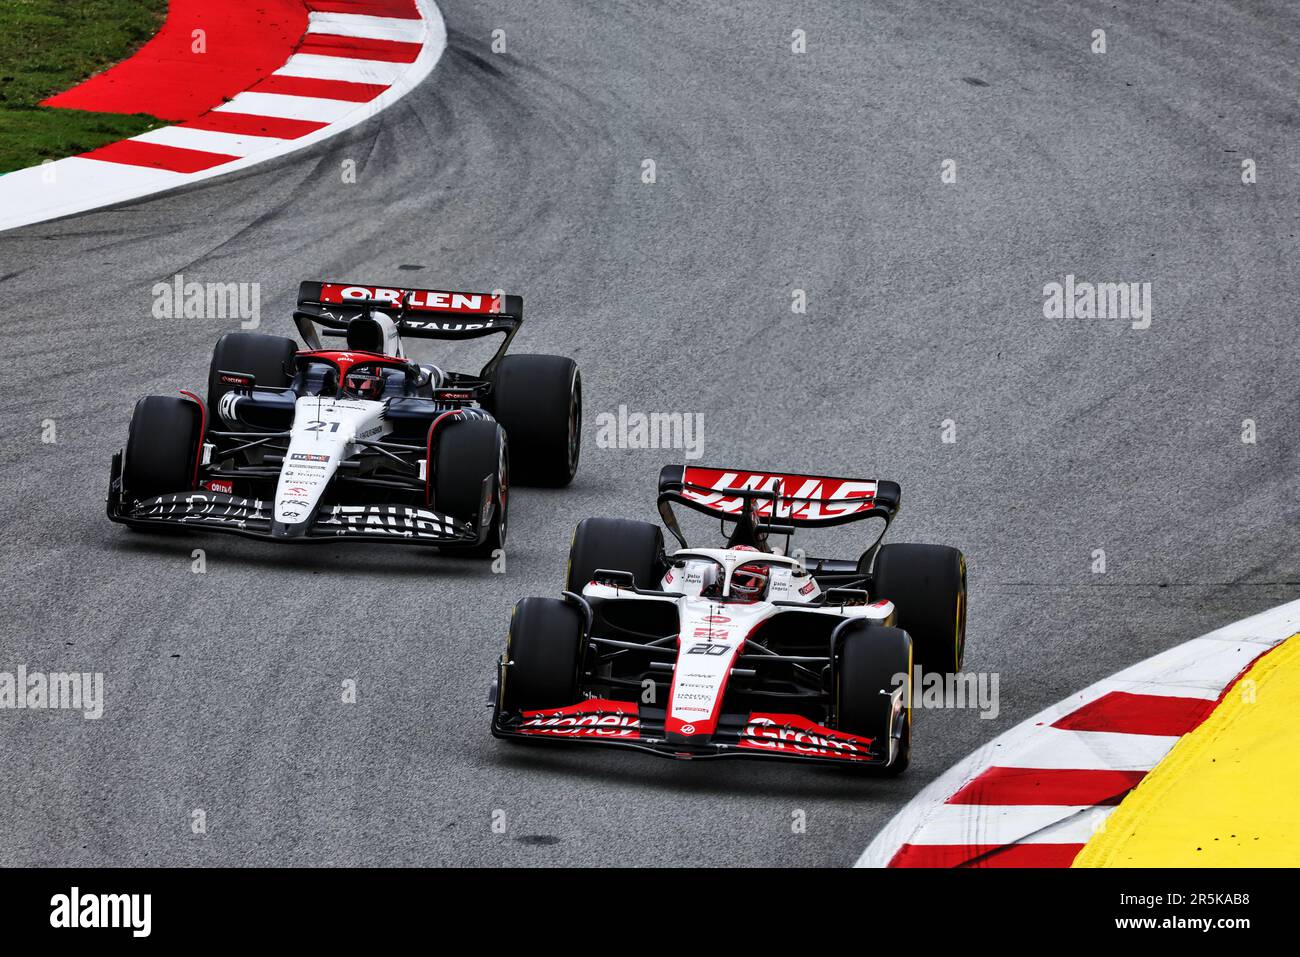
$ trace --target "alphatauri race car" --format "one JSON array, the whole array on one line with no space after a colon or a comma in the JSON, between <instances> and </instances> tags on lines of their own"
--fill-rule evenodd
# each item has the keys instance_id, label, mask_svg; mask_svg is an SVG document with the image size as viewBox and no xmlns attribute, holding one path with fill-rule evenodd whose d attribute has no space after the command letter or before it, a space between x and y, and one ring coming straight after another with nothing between
<instances>
[{"instance_id":1,"label":"alphatauri race car","mask_svg":"<svg viewBox=\"0 0 1300 957\"><path fill-rule=\"evenodd\" d=\"M207 529L284 542L378 541L430 545L484 556L505 545L510 482L560 487L570 483L578 466L582 410L581 379L574 360L558 356L504 354L522 324L522 300L517 296L397 289L336 282L303 282L293 316L306 350L287 337L233 332L219 338L211 361L206 400L191 392L141 398L135 407L125 448L113 456L107 508L109 519L142 529L177 528ZM404 339L461 340L502 335L499 347L477 375L452 372L407 358ZM320 333L345 340L338 350L323 348Z\"/></svg>"},{"instance_id":2,"label":"alphatauri race car","mask_svg":"<svg viewBox=\"0 0 1300 957\"><path fill-rule=\"evenodd\" d=\"M777 758L903 771L909 762L913 668L953 674L963 663L966 617L965 557L955 547L880 543L900 505L901 490L896 482L670 465L660 474L658 506L664 525L682 547L667 553L658 524L591 517L579 523L571 543L566 588L561 598L529 597L516 605L490 697L493 734L500 738L581 742L624 747L680 759L729 756ZM812 558L790 548L796 529L839 525L870 518L880 519L879 536L855 559ZM721 519L727 542L719 548L689 548L671 506L676 503Z\"/></svg>"}]
</instances>

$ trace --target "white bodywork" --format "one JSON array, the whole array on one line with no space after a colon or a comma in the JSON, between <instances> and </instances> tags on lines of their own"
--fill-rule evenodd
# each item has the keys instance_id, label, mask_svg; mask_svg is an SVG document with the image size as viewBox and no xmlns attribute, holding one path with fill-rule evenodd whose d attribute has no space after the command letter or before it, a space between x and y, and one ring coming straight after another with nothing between
<instances>
[{"instance_id":1,"label":"white bodywork","mask_svg":"<svg viewBox=\"0 0 1300 957\"><path fill-rule=\"evenodd\" d=\"M317 505L341 463L357 453L357 440L379 441L392 431L392 426L383 419L385 402L359 399L306 396L297 399L289 446L276 489L273 520L291 525L309 522Z\"/></svg>"},{"instance_id":2,"label":"white bodywork","mask_svg":"<svg viewBox=\"0 0 1300 957\"><path fill-rule=\"evenodd\" d=\"M699 734L704 740L716 730L729 677L749 638L761 625L782 612L792 611L885 622L895 613L893 603L886 601L857 605L817 605L821 590L799 561L774 552L725 549L681 549L672 556L672 564L659 587L677 595L673 598L638 594L627 588L592 582L583 587L583 595L588 598L674 602L679 616L678 651L665 724L666 733L688 739ZM759 601L742 601L730 596L731 578L738 567L758 563L768 566L769 582L767 594ZM723 582L719 597L705 597L700 593L710 585L711 573L720 573ZM797 602L808 607L781 606L776 601Z\"/></svg>"}]
</instances>

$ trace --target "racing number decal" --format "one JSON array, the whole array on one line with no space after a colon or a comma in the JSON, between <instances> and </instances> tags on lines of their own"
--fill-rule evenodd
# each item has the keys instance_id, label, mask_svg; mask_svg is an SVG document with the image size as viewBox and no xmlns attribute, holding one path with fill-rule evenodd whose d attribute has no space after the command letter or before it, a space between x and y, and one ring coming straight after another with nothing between
<instances>
[{"instance_id":1,"label":"racing number decal","mask_svg":"<svg viewBox=\"0 0 1300 957\"><path fill-rule=\"evenodd\" d=\"M720 656L726 654L730 650L729 646L722 644L715 644L706 642L694 645L688 649L687 654L698 654L714 656Z\"/></svg>"},{"instance_id":2,"label":"racing number decal","mask_svg":"<svg viewBox=\"0 0 1300 957\"><path fill-rule=\"evenodd\" d=\"M310 432L319 432L328 431L332 433L338 432L340 424L339 422L327 422L318 419L312 420L304 430ZM328 430L325 426L329 426Z\"/></svg>"}]
</instances>

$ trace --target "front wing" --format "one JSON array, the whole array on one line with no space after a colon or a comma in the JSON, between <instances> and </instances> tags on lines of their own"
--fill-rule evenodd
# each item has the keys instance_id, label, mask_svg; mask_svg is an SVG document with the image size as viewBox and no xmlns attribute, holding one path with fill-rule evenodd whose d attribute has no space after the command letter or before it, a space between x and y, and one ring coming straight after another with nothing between
<instances>
[{"instance_id":1,"label":"front wing","mask_svg":"<svg viewBox=\"0 0 1300 957\"><path fill-rule=\"evenodd\" d=\"M107 515L113 521L141 528L185 528L220 532L279 542L318 543L349 541L374 541L435 546L473 546L480 540L476 523L427 509L401 505L324 505L302 534L289 537L273 532L272 501L246 498L226 493L197 490L167 494L135 502L122 494L118 463L116 456L107 501Z\"/></svg>"},{"instance_id":2,"label":"front wing","mask_svg":"<svg viewBox=\"0 0 1300 957\"><path fill-rule=\"evenodd\" d=\"M756 712L741 714L724 712L708 741L690 745L666 740L664 730L665 710L630 702L595 698L564 707L510 714L495 706L491 733L498 738L561 741L633 749L672 759L685 760L725 757L778 759L840 765L887 766L890 762L890 744L826 728L799 714Z\"/></svg>"}]
</instances>

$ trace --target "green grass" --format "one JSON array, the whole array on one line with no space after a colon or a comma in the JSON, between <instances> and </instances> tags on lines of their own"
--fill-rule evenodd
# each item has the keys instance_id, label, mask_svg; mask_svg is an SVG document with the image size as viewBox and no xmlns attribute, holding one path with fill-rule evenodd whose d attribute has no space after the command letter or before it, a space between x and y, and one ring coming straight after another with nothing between
<instances>
[{"instance_id":1,"label":"green grass","mask_svg":"<svg viewBox=\"0 0 1300 957\"><path fill-rule=\"evenodd\" d=\"M77 154L160 125L156 118L39 107L40 102L125 59L153 36L165 18L167 0L0 0L0 173L35 165L43 161Z\"/></svg>"}]
</instances>

